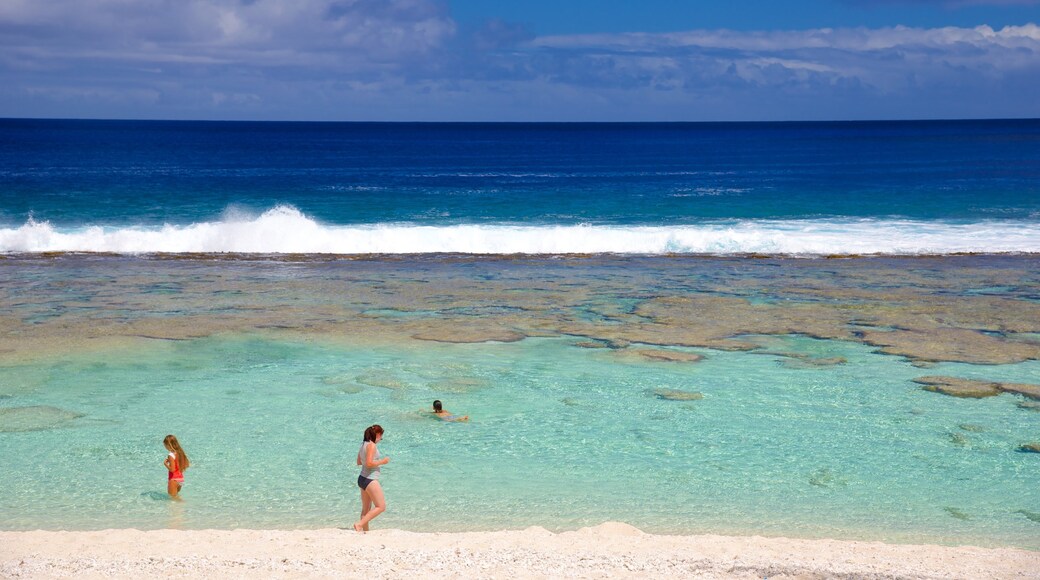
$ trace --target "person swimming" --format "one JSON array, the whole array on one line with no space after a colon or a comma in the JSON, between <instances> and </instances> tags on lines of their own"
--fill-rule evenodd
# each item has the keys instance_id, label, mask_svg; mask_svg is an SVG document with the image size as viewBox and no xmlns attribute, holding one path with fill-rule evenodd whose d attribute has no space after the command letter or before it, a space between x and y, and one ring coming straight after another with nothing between
<instances>
[{"instance_id":1,"label":"person swimming","mask_svg":"<svg viewBox=\"0 0 1040 580\"><path fill-rule=\"evenodd\" d=\"M433 403L433 415L441 420L451 422L465 422L469 421L469 416L465 415L461 416L455 415L444 409L440 400L435 400Z\"/></svg>"}]
</instances>

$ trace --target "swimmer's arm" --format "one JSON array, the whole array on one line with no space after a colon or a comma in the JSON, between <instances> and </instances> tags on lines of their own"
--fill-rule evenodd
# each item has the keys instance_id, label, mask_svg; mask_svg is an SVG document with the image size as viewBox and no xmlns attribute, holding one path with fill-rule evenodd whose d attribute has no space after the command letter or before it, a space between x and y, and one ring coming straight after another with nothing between
<instances>
[{"instance_id":1,"label":"swimmer's arm","mask_svg":"<svg viewBox=\"0 0 1040 580\"><path fill-rule=\"evenodd\" d=\"M172 472L173 470L170 458L169 456L168 456L164 459L163 464L168 470Z\"/></svg>"}]
</instances>

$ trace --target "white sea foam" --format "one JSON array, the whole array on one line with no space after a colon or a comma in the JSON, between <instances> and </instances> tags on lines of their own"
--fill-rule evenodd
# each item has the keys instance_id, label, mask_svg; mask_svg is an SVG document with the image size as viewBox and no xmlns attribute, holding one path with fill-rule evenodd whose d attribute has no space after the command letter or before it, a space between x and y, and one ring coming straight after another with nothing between
<instances>
[{"instance_id":1,"label":"white sea foam","mask_svg":"<svg viewBox=\"0 0 1040 580\"><path fill-rule=\"evenodd\" d=\"M75 228L56 228L52 224L31 219L19 227L0 228L0 253L40 252L177 253L214 253L413 254L417 253L546 254L622 253L633 254L741 254L752 253L794 255L866 254L911 255L915 254L984 253L1040 253L1040 221L984 221L969 223L853 219L712 221L694 225L630 226L599 225L423 225L400 223L361 225L324 225L289 206L279 206L253 217L229 210L219 221L156 227L109 227L98 225Z\"/></svg>"}]
</instances>

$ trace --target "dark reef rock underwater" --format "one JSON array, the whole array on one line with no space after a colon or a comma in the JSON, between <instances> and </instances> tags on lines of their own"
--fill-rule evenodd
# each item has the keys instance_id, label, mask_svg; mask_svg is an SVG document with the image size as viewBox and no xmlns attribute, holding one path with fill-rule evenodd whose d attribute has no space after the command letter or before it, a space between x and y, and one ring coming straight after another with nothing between
<instances>
[{"instance_id":1,"label":"dark reef rock underwater","mask_svg":"<svg viewBox=\"0 0 1040 580\"><path fill-rule=\"evenodd\" d=\"M24 432L45 430L59 428L76 419L85 416L82 414L50 406L30 406L28 407L17 407L0 409L0 432Z\"/></svg>"},{"instance_id":2,"label":"dark reef rock underwater","mask_svg":"<svg viewBox=\"0 0 1040 580\"><path fill-rule=\"evenodd\" d=\"M650 394L660 399L675 401L690 401L703 399L703 394L696 392L691 392L674 389L662 388L656 388L649 391Z\"/></svg>"},{"instance_id":3,"label":"dark reef rock underwater","mask_svg":"<svg viewBox=\"0 0 1040 580\"><path fill-rule=\"evenodd\" d=\"M1018 394L1031 399L1040 399L1040 385L1036 385L1016 383L1007 383L942 376L927 376L914 379L914 382L924 385L922 389L962 398L982 398L994 396L1004 393Z\"/></svg>"}]
</instances>

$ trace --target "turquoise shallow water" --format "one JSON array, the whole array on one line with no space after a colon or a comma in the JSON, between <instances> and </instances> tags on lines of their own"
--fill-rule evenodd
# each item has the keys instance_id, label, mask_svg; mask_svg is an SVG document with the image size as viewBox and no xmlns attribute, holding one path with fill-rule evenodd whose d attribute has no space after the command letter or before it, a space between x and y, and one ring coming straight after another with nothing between
<instances>
[{"instance_id":1,"label":"turquoise shallow water","mask_svg":"<svg viewBox=\"0 0 1040 580\"><path fill-rule=\"evenodd\" d=\"M530 338L514 343L449 344L416 343L379 347L232 334L187 341L139 340L131 346L5 366L0 371L0 408L51 406L83 415L78 417L40 410L16 423L27 430L0 432L0 529L205 528L302 528L351 525L358 509L354 456L364 427L378 422L387 429L381 450L393 459L383 472L390 510L373 525L414 530L487 530L538 525L559 531L619 519L651 532L755 534L1040 547L1040 461L1014 449L1026 439L1040 435L1040 413L1019 408L1014 395L967 401L922 391L911 379L932 373L1026 382L1040 376L1039 362L984 367L946 362L925 370L858 344L788 336L773 346L818 357L845 356L844 366L802 368L796 359L768 354L685 349L705 356L698 364L649 361L607 349L580 348L572 338ZM165 500L162 435L176 433L192 458L182 505ZM445 424L422 414L435 397L452 411L473 416L469 424ZM654 396L654 387L703 393L702 400L674 401Z\"/></svg>"}]
</instances>

